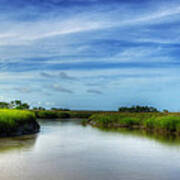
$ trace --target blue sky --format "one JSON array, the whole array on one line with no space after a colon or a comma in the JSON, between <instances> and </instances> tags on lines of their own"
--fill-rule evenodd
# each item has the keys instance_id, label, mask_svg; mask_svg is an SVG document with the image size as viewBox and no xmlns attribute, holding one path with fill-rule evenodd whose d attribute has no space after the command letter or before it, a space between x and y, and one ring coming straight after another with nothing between
<instances>
[{"instance_id":1,"label":"blue sky","mask_svg":"<svg viewBox=\"0 0 180 180\"><path fill-rule=\"evenodd\" d=\"M89 109L116 110L119 106L144 105L150 105L162 109L166 108L172 111L180 111L180 1L176 0L157 1L153 0L39 0L11 0L10 4L8 0L0 0L0 76L1 88L0 101L8 101L16 99L20 99L29 103L34 106L57 107L76 109Z\"/></svg>"}]
</instances>

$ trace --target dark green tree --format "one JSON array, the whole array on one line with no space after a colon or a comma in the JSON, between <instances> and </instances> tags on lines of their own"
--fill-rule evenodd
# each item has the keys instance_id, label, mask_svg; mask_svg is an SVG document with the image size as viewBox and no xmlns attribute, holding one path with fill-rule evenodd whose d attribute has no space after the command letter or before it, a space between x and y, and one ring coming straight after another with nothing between
<instances>
[{"instance_id":1,"label":"dark green tree","mask_svg":"<svg viewBox=\"0 0 180 180\"><path fill-rule=\"evenodd\" d=\"M30 107L27 103L23 103L19 100L14 100L16 101L11 101L10 103L10 107L14 109L29 109Z\"/></svg>"},{"instance_id":2,"label":"dark green tree","mask_svg":"<svg viewBox=\"0 0 180 180\"><path fill-rule=\"evenodd\" d=\"M0 102L0 109L9 109L10 107L9 103L5 102Z\"/></svg>"},{"instance_id":3,"label":"dark green tree","mask_svg":"<svg viewBox=\"0 0 180 180\"><path fill-rule=\"evenodd\" d=\"M119 112L157 112L159 111L155 108L150 106L142 106L136 105L138 106L124 107L120 107L119 110L118 108Z\"/></svg>"}]
</instances>

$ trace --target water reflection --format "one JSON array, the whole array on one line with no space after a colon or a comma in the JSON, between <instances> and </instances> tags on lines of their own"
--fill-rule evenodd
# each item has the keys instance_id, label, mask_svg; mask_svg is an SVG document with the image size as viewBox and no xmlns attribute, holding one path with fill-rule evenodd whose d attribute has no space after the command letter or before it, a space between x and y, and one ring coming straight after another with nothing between
<instances>
[{"instance_id":1,"label":"water reflection","mask_svg":"<svg viewBox=\"0 0 180 180\"><path fill-rule=\"evenodd\" d=\"M44 120L40 121L41 127L41 131L38 135L21 137L0 139L0 179L5 180L54 180L111 180L109 179L116 180L122 179L129 180L157 180L161 179L166 180L175 180L180 179L180 155L179 157L180 151L179 140L176 138L158 137L137 131L130 131L122 129L111 130L94 128L90 126L85 127L81 125L79 120L48 121Z\"/></svg>"},{"instance_id":2,"label":"water reflection","mask_svg":"<svg viewBox=\"0 0 180 180\"><path fill-rule=\"evenodd\" d=\"M153 140L165 145L170 146L180 146L180 136L175 135L161 134L151 132L144 130L135 129L121 128L108 128L92 127L91 125L87 125L83 124L83 120L79 119L58 119L54 122L54 126L61 125L65 126L68 125L69 127L70 123L72 125L77 125L81 126L85 128L88 127L92 128L97 131L99 131L98 130L107 134L107 133L112 135L113 134L118 134L126 136L132 136L142 138L146 138L150 140ZM52 125L52 121L51 123L48 119L45 123L48 123ZM44 121L45 120L40 120L40 123L44 124Z\"/></svg>"},{"instance_id":3,"label":"water reflection","mask_svg":"<svg viewBox=\"0 0 180 180\"><path fill-rule=\"evenodd\" d=\"M3 153L5 153L10 151L27 150L25 151L32 150L37 140L38 134L34 134L36 135L29 135L16 137L8 138L0 138L0 151L1 155Z\"/></svg>"},{"instance_id":4,"label":"water reflection","mask_svg":"<svg viewBox=\"0 0 180 180\"><path fill-rule=\"evenodd\" d=\"M165 145L172 146L180 146L180 136L173 135L161 134L151 132L144 130L140 130L121 128L110 128L112 129L106 128L97 128L101 131L106 133L115 134L119 133L125 136L132 136L142 138L146 138L150 140L154 140Z\"/></svg>"}]
</instances>

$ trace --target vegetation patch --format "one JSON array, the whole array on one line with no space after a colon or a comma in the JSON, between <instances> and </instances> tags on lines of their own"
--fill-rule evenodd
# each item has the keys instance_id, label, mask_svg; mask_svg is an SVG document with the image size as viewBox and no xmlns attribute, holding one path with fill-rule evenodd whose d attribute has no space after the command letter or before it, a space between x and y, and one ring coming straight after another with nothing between
<instances>
[{"instance_id":1,"label":"vegetation patch","mask_svg":"<svg viewBox=\"0 0 180 180\"><path fill-rule=\"evenodd\" d=\"M1 109L0 112L0 136L12 136L28 134L35 133L39 131L39 125L36 121L36 117L34 113L29 111L21 110L15 110Z\"/></svg>"},{"instance_id":2,"label":"vegetation patch","mask_svg":"<svg viewBox=\"0 0 180 180\"><path fill-rule=\"evenodd\" d=\"M70 111L54 110L33 110L33 113L34 111L37 118L46 119L60 119L75 118L84 118L82 119L88 118L93 114L96 112L92 111Z\"/></svg>"},{"instance_id":3,"label":"vegetation patch","mask_svg":"<svg viewBox=\"0 0 180 180\"><path fill-rule=\"evenodd\" d=\"M131 128L135 128L144 129L161 133L172 133L179 134L180 136L180 114L178 113L161 113L158 112L154 113L109 113L93 114L89 119L88 123L89 123L94 126L102 127L117 128L122 127Z\"/></svg>"},{"instance_id":4,"label":"vegetation patch","mask_svg":"<svg viewBox=\"0 0 180 180\"><path fill-rule=\"evenodd\" d=\"M150 106L143 106L135 105L137 106L125 107L123 106L118 109L119 112L157 112L159 111L155 108Z\"/></svg>"}]
</instances>

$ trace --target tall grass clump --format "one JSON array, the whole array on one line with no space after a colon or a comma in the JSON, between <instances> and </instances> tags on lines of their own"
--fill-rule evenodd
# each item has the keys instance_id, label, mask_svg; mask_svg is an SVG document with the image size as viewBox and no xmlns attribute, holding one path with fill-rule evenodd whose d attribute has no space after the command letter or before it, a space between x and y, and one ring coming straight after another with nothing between
<instances>
[{"instance_id":1,"label":"tall grass clump","mask_svg":"<svg viewBox=\"0 0 180 180\"><path fill-rule=\"evenodd\" d=\"M153 129L160 131L162 131L175 132L175 131L179 133L180 131L180 116L168 115L165 116L155 117L150 118L145 121L144 120L144 125L146 128Z\"/></svg>"}]
</instances>

